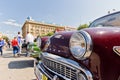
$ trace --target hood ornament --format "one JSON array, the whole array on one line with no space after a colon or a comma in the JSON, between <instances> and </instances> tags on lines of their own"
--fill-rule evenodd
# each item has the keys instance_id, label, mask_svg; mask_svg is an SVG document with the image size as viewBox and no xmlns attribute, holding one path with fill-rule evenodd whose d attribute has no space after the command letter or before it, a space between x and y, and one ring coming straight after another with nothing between
<instances>
[{"instance_id":1,"label":"hood ornament","mask_svg":"<svg viewBox=\"0 0 120 80\"><path fill-rule=\"evenodd\" d=\"M113 50L116 54L120 56L120 46L113 46Z\"/></svg>"}]
</instances>

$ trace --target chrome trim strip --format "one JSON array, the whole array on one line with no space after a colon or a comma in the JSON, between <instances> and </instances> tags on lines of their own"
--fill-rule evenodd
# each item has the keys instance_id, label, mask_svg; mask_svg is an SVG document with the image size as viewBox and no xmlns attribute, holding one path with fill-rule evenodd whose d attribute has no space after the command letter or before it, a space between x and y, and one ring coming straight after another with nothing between
<instances>
[{"instance_id":1,"label":"chrome trim strip","mask_svg":"<svg viewBox=\"0 0 120 80\"><path fill-rule=\"evenodd\" d=\"M120 46L113 46L113 50L119 57L120 55L120 53L115 49L120 48Z\"/></svg>"},{"instance_id":2,"label":"chrome trim strip","mask_svg":"<svg viewBox=\"0 0 120 80\"><path fill-rule=\"evenodd\" d=\"M47 59L51 60L58 63L68 66L73 69L79 70L76 72L79 73L80 71L84 72L85 76L86 74L87 80L93 80L91 72L84 67L83 67L76 62L72 60L65 58L55 55L45 52L43 52L42 55L44 57ZM51 71L55 73L57 72ZM47 67L47 69L48 69L48 68ZM59 75L59 74L58 73L58 75ZM60 76L61 76L61 75L60 74Z\"/></svg>"}]
</instances>

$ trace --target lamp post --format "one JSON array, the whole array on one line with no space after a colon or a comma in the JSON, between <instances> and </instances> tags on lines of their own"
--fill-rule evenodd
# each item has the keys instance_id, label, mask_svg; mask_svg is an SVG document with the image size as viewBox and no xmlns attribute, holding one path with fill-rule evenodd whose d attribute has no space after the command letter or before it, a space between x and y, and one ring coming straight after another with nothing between
<instances>
[{"instance_id":1,"label":"lamp post","mask_svg":"<svg viewBox=\"0 0 120 80\"><path fill-rule=\"evenodd\" d=\"M108 11L108 15L109 14L116 11L116 9L112 9L111 11Z\"/></svg>"}]
</instances>

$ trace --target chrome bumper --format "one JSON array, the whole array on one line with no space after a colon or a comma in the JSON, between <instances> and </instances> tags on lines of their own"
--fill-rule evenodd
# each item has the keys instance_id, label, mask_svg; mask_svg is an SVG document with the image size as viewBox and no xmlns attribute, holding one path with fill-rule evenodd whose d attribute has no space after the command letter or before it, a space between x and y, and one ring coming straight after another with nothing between
<instances>
[{"instance_id":1,"label":"chrome bumper","mask_svg":"<svg viewBox=\"0 0 120 80\"><path fill-rule=\"evenodd\" d=\"M67 73L72 71L73 70L77 71L75 73L77 78L73 80L78 80L78 73L83 72L85 75L87 79L88 80L93 80L91 72L89 71L85 68L81 66L76 62L72 60L65 58L55 55L48 53L43 53L42 55L42 59L40 63L39 61L39 64L35 67L39 69L36 69L35 73L38 78L39 76L38 77L39 73L41 73L45 75L51 80L55 80L57 79L53 79L57 76L58 78L62 78L62 80L72 80L68 77L69 73ZM65 66L64 72L60 72L60 73L54 70L54 69L58 69L60 67L57 67L58 65ZM65 69L67 68L70 68L69 71ZM68 71L68 72L66 73L64 74L61 73L67 72L65 71ZM55 65L56 68L54 68ZM53 68L50 68L51 66ZM50 67L49 66L50 64Z\"/></svg>"},{"instance_id":2,"label":"chrome bumper","mask_svg":"<svg viewBox=\"0 0 120 80\"><path fill-rule=\"evenodd\" d=\"M52 77L48 75L51 75L46 71L44 67L42 67L42 63L40 61L38 65L36 65L36 67L34 69L35 74L38 80L42 80L42 76L41 75L43 74L49 78L51 80L52 80Z\"/></svg>"}]
</instances>

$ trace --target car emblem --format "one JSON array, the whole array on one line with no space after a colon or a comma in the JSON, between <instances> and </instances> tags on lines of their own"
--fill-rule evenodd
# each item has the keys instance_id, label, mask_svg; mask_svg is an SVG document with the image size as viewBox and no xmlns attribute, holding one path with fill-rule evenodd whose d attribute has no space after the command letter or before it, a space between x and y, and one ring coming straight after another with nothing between
<instances>
[{"instance_id":1,"label":"car emblem","mask_svg":"<svg viewBox=\"0 0 120 80\"><path fill-rule=\"evenodd\" d=\"M113 50L116 54L120 56L120 46L115 46L114 45Z\"/></svg>"}]
</instances>

